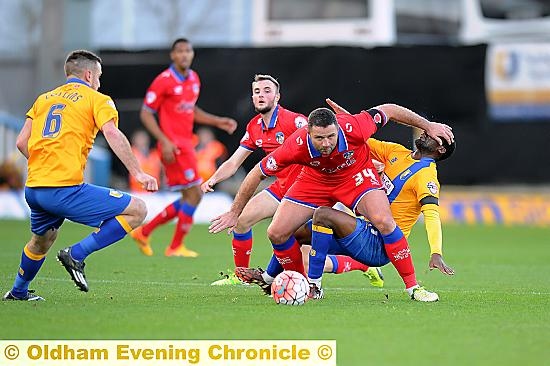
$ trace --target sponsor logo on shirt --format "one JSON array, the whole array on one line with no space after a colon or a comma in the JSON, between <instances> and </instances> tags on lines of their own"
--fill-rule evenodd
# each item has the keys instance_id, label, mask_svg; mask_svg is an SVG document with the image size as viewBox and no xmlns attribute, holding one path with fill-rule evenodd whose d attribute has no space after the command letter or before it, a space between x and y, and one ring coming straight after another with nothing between
<instances>
[{"instance_id":1,"label":"sponsor logo on shirt","mask_svg":"<svg viewBox=\"0 0 550 366\"><path fill-rule=\"evenodd\" d=\"M297 146L298 145L303 145L303 141L301 137L299 135L296 139Z\"/></svg>"},{"instance_id":2,"label":"sponsor logo on shirt","mask_svg":"<svg viewBox=\"0 0 550 366\"><path fill-rule=\"evenodd\" d=\"M315 161L311 161L310 164L310 165L315 167L320 165L320 161L314 160Z\"/></svg>"},{"instance_id":3,"label":"sponsor logo on shirt","mask_svg":"<svg viewBox=\"0 0 550 366\"><path fill-rule=\"evenodd\" d=\"M262 147L263 143L263 140L261 139L259 139L255 141L256 146L261 147Z\"/></svg>"},{"instance_id":4,"label":"sponsor logo on shirt","mask_svg":"<svg viewBox=\"0 0 550 366\"><path fill-rule=\"evenodd\" d=\"M250 137L248 132L245 132L244 136L242 137L241 142L243 142L249 140L249 136Z\"/></svg>"},{"instance_id":5,"label":"sponsor logo on shirt","mask_svg":"<svg viewBox=\"0 0 550 366\"><path fill-rule=\"evenodd\" d=\"M157 97L155 92L151 91L150 91L146 93L146 100L147 104L149 104L153 103L156 99Z\"/></svg>"},{"instance_id":6,"label":"sponsor logo on shirt","mask_svg":"<svg viewBox=\"0 0 550 366\"><path fill-rule=\"evenodd\" d=\"M181 95L183 92L183 87L180 85L176 85L178 86L175 86L173 90L175 95Z\"/></svg>"}]
</instances>

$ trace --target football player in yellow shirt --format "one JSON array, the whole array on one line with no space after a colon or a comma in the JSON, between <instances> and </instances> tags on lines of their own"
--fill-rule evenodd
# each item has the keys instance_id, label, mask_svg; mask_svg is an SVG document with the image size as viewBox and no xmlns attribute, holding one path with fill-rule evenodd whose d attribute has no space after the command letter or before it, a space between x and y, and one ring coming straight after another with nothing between
<instances>
[{"instance_id":1,"label":"football player in yellow shirt","mask_svg":"<svg viewBox=\"0 0 550 366\"><path fill-rule=\"evenodd\" d=\"M4 295L3 300L37 301L44 299L28 290L29 285L40 269L50 248L56 239L58 230L66 219L100 229L77 243L58 252L57 257L81 291L89 291L84 271L84 259L90 254L120 240L129 232L141 224L147 213L145 203L139 199L113 189L83 183L84 169L97 132L101 130L109 145L133 176L149 191L158 191L158 183L154 178L143 172L132 152L128 140L118 128L118 113L111 98L98 92L102 70L100 57L89 51L77 50L70 53L65 62L66 83L39 96L29 111L24 125L17 139L16 146L28 160L28 172L25 190L25 198L31 211L31 239L24 247L18 272L12 289Z\"/></svg>"}]
</instances>

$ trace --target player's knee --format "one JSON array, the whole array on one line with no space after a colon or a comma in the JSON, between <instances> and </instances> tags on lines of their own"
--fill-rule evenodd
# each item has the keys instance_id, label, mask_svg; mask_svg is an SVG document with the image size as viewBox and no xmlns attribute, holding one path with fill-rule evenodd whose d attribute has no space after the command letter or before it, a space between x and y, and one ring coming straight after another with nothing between
<instances>
[{"instance_id":1,"label":"player's knee","mask_svg":"<svg viewBox=\"0 0 550 366\"><path fill-rule=\"evenodd\" d=\"M396 225L395 221L391 215L377 214L379 215L372 215L370 218L371 223L384 235L386 235L390 233L395 229Z\"/></svg>"},{"instance_id":2,"label":"player's knee","mask_svg":"<svg viewBox=\"0 0 550 366\"><path fill-rule=\"evenodd\" d=\"M279 244L286 242L289 238L290 234L278 229L279 228L274 228L270 225L267 230L267 234L269 239L272 243Z\"/></svg>"},{"instance_id":3,"label":"player's knee","mask_svg":"<svg viewBox=\"0 0 550 366\"><path fill-rule=\"evenodd\" d=\"M313 216L313 225L329 226L331 222L330 217L331 219L331 208L327 207L319 207L315 209Z\"/></svg>"},{"instance_id":4,"label":"player's knee","mask_svg":"<svg viewBox=\"0 0 550 366\"><path fill-rule=\"evenodd\" d=\"M132 199L132 209L130 215L129 225L133 228L137 227L141 225L147 215L147 207L144 201L138 198L134 197Z\"/></svg>"}]
</instances>

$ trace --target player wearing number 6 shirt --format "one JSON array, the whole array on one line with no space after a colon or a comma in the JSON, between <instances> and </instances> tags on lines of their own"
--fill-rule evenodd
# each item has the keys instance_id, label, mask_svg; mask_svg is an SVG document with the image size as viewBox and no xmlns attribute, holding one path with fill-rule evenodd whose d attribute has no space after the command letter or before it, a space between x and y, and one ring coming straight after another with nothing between
<instances>
[{"instance_id":1,"label":"player wearing number 6 shirt","mask_svg":"<svg viewBox=\"0 0 550 366\"><path fill-rule=\"evenodd\" d=\"M143 172L132 152L129 142L118 128L118 113L111 98L97 91L100 85L101 59L90 51L78 50L70 53L65 62L66 83L39 96L27 114L27 119L17 139L17 147L28 160L28 175L25 190L25 198L31 210L31 225L32 237L23 250L19 269L12 289L4 295L3 300L17 300L32 301L44 299L28 290L29 284L36 276L57 236L57 231L66 219L100 229L77 243L58 252L57 257L81 291L89 291L84 271L84 260L87 256L120 240L130 231L141 224L147 213L145 203L139 199L115 190L83 183L83 174L89 153L97 133L100 129L109 145L133 176L150 192L158 189L157 180Z\"/></svg>"},{"instance_id":2,"label":"player wearing number 6 shirt","mask_svg":"<svg viewBox=\"0 0 550 366\"><path fill-rule=\"evenodd\" d=\"M442 136L451 143L453 136L449 126L428 121L412 111L394 104L385 104L354 115L342 113L336 114L325 108L318 108L308 115L308 127L297 131L278 149L266 157L248 174L237 195L230 211L213 219L210 231L217 232L234 225L238 216L263 177L272 175L292 164L299 164L304 166L300 175L279 206L267 233L279 262L286 269L304 273L303 264L299 245L292 235L303 224L312 217L314 209L320 206L332 206L337 202L341 202L366 218L381 232L388 257L402 278L408 293L417 301L437 301L438 295L427 290L417 291L418 285L407 241L392 217L388 201L375 168L371 160L367 140L390 119L408 125L423 129L440 144ZM328 244L332 238L330 229L320 226L314 226L311 243L320 250L310 253L310 270L316 266L324 267ZM312 298L321 296L321 279L310 276Z\"/></svg>"}]
</instances>

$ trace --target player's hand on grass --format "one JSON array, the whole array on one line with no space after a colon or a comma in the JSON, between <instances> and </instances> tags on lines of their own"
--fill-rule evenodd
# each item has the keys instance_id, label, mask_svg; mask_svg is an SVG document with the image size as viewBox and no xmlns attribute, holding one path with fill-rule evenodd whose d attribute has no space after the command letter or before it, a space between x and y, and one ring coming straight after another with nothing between
<instances>
[{"instance_id":1,"label":"player's hand on grass","mask_svg":"<svg viewBox=\"0 0 550 366\"><path fill-rule=\"evenodd\" d=\"M169 164L174 162L175 160L175 155L179 154L180 152L179 148L169 140L164 140L166 141L161 141L161 152L163 161Z\"/></svg>"},{"instance_id":2,"label":"player's hand on grass","mask_svg":"<svg viewBox=\"0 0 550 366\"><path fill-rule=\"evenodd\" d=\"M135 176L136 180L141 183L144 189L151 192L158 191L158 183L156 179L154 177L142 172L135 174Z\"/></svg>"},{"instance_id":3,"label":"player's hand on grass","mask_svg":"<svg viewBox=\"0 0 550 366\"><path fill-rule=\"evenodd\" d=\"M441 138L445 139L450 145L454 140L454 135L451 127L445 124L434 122L430 122L426 131L427 134L434 139L435 139L441 146L443 142Z\"/></svg>"},{"instance_id":4,"label":"player's hand on grass","mask_svg":"<svg viewBox=\"0 0 550 366\"><path fill-rule=\"evenodd\" d=\"M208 180L202 183L201 186L200 186L203 193L213 192L214 191L213 187L215 184L215 182L213 180L209 179Z\"/></svg>"},{"instance_id":5,"label":"player's hand on grass","mask_svg":"<svg viewBox=\"0 0 550 366\"><path fill-rule=\"evenodd\" d=\"M218 128L219 128L225 131L229 134L233 134L237 127L237 123L234 119L227 117L222 117L219 119Z\"/></svg>"},{"instance_id":6,"label":"player's hand on grass","mask_svg":"<svg viewBox=\"0 0 550 366\"><path fill-rule=\"evenodd\" d=\"M326 98L326 102L334 111L334 112L338 114L339 113L350 114L350 112L349 112L338 104L330 99L331 98Z\"/></svg>"},{"instance_id":7,"label":"player's hand on grass","mask_svg":"<svg viewBox=\"0 0 550 366\"><path fill-rule=\"evenodd\" d=\"M441 255L436 253L435 253L431 255L431 258L429 263L429 267L430 271L436 268L440 270L443 274L450 275L454 275L455 273L453 269L445 264Z\"/></svg>"},{"instance_id":8,"label":"player's hand on grass","mask_svg":"<svg viewBox=\"0 0 550 366\"><path fill-rule=\"evenodd\" d=\"M234 228L237 223L238 215L231 211L230 211L211 219L211 224L209 227L209 233L218 233L225 229L228 229L228 236L232 232Z\"/></svg>"}]
</instances>

